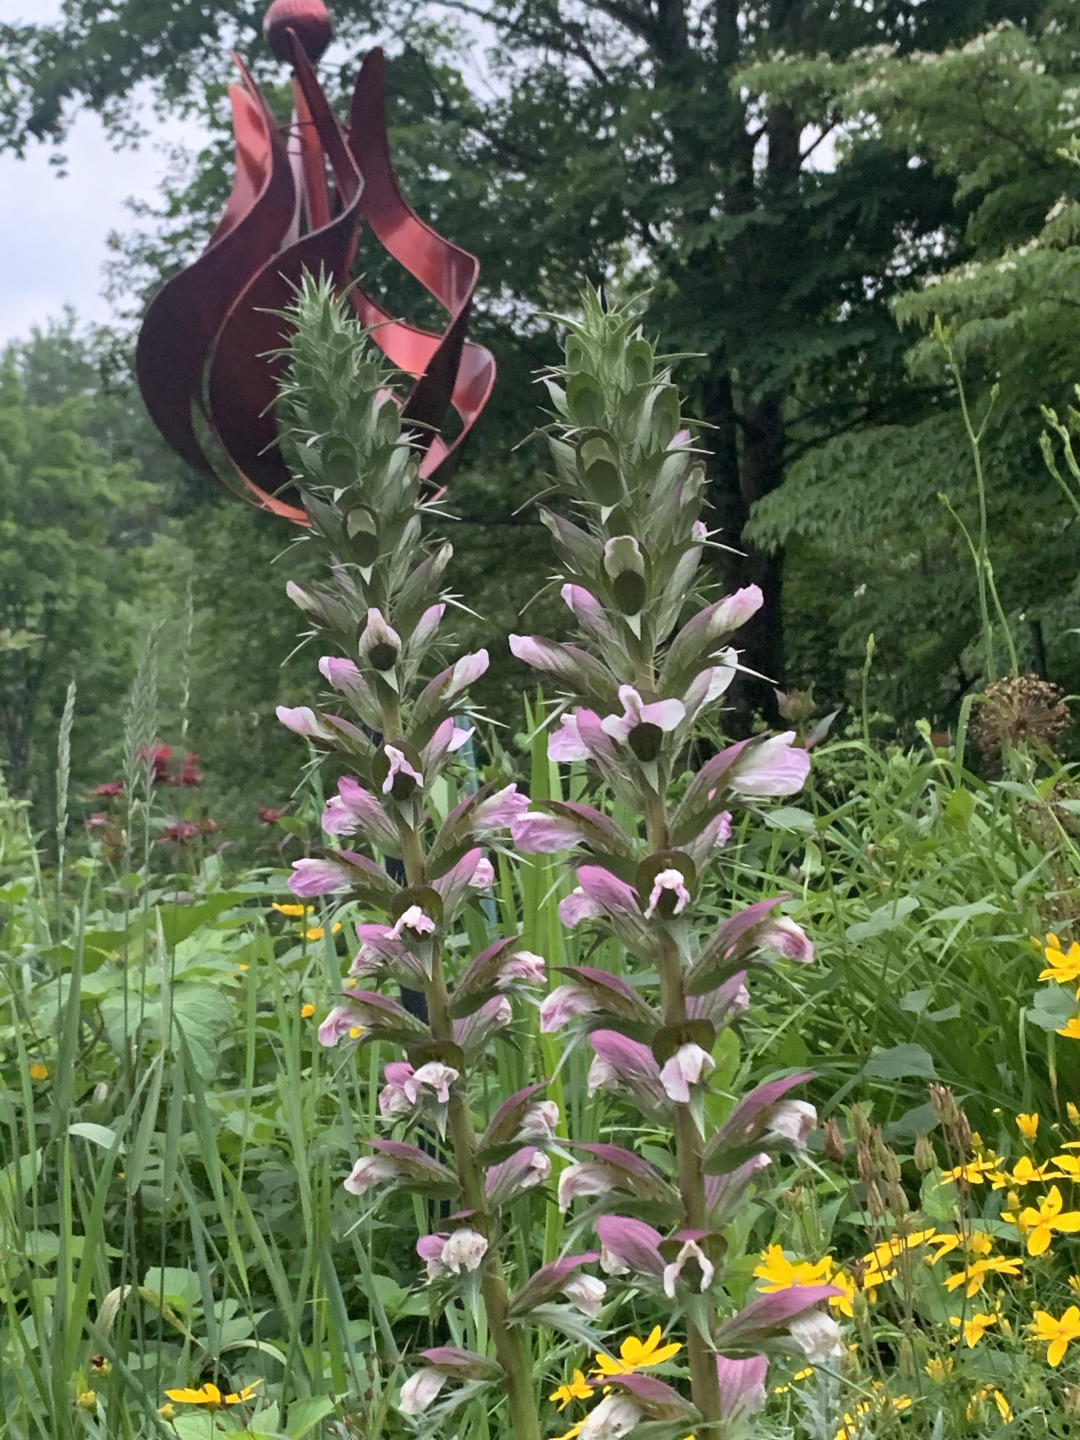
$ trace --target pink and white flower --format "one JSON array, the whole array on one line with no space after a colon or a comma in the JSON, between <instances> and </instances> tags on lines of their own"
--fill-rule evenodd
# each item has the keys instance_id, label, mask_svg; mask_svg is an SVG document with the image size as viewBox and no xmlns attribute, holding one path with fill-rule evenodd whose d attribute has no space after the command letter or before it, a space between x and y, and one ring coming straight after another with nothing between
<instances>
[{"instance_id":1,"label":"pink and white flower","mask_svg":"<svg viewBox=\"0 0 1080 1440\"><path fill-rule=\"evenodd\" d=\"M767 1356L758 1354L740 1360L717 1354L716 1360L720 1395L722 1420L729 1421L737 1416L748 1417L763 1409L767 1401L765 1382L768 1366Z\"/></svg>"},{"instance_id":2,"label":"pink and white flower","mask_svg":"<svg viewBox=\"0 0 1080 1440\"><path fill-rule=\"evenodd\" d=\"M484 856L478 860L469 883L472 888L479 890L490 888L495 882L495 871L491 861Z\"/></svg>"},{"instance_id":3,"label":"pink and white flower","mask_svg":"<svg viewBox=\"0 0 1080 1440\"><path fill-rule=\"evenodd\" d=\"M660 1081L668 1097L677 1103L690 1103L690 1086L700 1083L715 1067L712 1056L699 1045L688 1043L683 1045L669 1058L660 1071Z\"/></svg>"},{"instance_id":4,"label":"pink and white flower","mask_svg":"<svg viewBox=\"0 0 1080 1440\"><path fill-rule=\"evenodd\" d=\"M603 1304L607 1288L604 1282L595 1277L582 1274L578 1274L564 1285L562 1292L567 1300L590 1319L595 1320Z\"/></svg>"},{"instance_id":5,"label":"pink and white flower","mask_svg":"<svg viewBox=\"0 0 1080 1440\"><path fill-rule=\"evenodd\" d=\"M622 716L607 716L601 722L603 730L612 738L622 744L628 743L634 730L643 725L651 725L666 733L674 730L684 719L686 712L682 702L674 699L645 703L636 689L628 685L621 685L618 692L618 697L625 710Z\"/></svg>"},{"instance_id":6,"label":"pink and white flower","mask_svg":"<svg viewBox=\"0 0 1080 1440\"><path fill-rule=\"evenodd\" d=\"M527 811L529 803L528 797L518 793L516 784L509 784L476 805L471 814L471 829L478 838L511 828Z\"/></svg>"},{"instance_id":7,"label":"pink and white flower","mask_svg":"<svg viewBox=\"0 0 1080 1440\"><path fill-rule=\"evenodd\" d=\"M673 1261L665 1266L663 1274L663 1290L669 1299L675 1299L676 1286L681 1277L683 1269L687 1262L692 1259L697 1263L700 1279L699 1289L703 1294L713 1282L715 1267L693 1238L685 1240Z\"/></svg>"},{"instance_id":8,"label":"pink and white flower","mask_svg":"<svg viewBox=\"0 0 1080 1440\"><path fill-rule=\"evenodd\" d=\"M485 1176L485 1192L489 1203L494 1207L505 1205L522 1194L546 1181L551 1174L551 1161L543 1151L533 1146L526 1146L512 1154L507 1160L488 1169Z\"/></svg>"},{"instance_id":9,"label":"pink and white flower","mask_svg":"<svg viewBox=\"0 0 1080 1440\"><path fill-rule=\"evenodd\" d=\"M560 1115L558 1104L554 1101L547 1100L536 1103L528 1108L514 1137L516 1143L531 1143L542 1146L547 1145L554 1138Z\"/></svg>"},{"instance_id":10,"label":"pink and white flower","mask_svg":"<svg viewBox=\"0 0 1080 1440\"><path fill-rule=\"evenodd\" d=\"M279 722L300 736L313 740L329 741L335 739L335 731L314 710L306 706L290 707L278 706L275 711Z\"/></svg>"},{"instance_id":11,"label":"pink and white flower","mask_svg":"<svg viewBox=\"0 0 1080 1440\"><path fill-rule=\"evenodd\" d=\"M807 1102L796 1100L785 1100L776 1105L769 1116L768 1127L763 1138L763 1143L773 1140L785 1140L798 1149L805 1149L809 1135L817 1127L817 1113L815 1107Z\"/></svg>"},{"instance_id":12,"label":"pink and white flower","mask_svg":"<svg viewBox=\"0 0 1080 1440\"><path fill-rule=\"evenodd\" d=\"M359 1158L343 1183L345 1189L354 1195L361 1196L370 1188L387 1180L395 1178L399 1168L390 1156L376 1154Z\"/></svg>"},{"instance_id":13,"label":"pink and white flower","mask_svg":"<svg viewBox=\"0 0 1080 1440\"><path fill-rule=\"evenodd\" d=\"M584 920L600 917L604 913L601 907L579 885L558 904L558 913L561 923L568 928L573 929Z\"/></svg>"},{"instance_id":14,"label":"pink and white flower","mask_svg":"<svg viewBox=\"0 0 1080 1440\"><path fill-rule=\"evenodd\" d=\"M329 859L309 858L300 859L292 862L293 873L288 882L288 889L299 898L312 898L348 889L351 882L350 873L342 864Z\"/></svg>"},{"instance_id":15,"label":"pink and white flower","mask_svg":"<svg viewBox=\"0 0 1080 1440\"><path fill-rule=\"evenodd\" d=\"M519 951L511 954L508 959L500 968L497 984L498 988L504 989L514 984L520 984L532 987L543 985L546 980L546 962L543 957L527 951Z\"/></svg>"},{"instance_id":16,"label":"pink and white flower","mask_svg":"<svg viewBox=\"0 0 1080 1440\"><path fill-rule=\"evenodd\" d=\"M398 1407L402 1414L413 1416L421 1414L429 1408L445 1385L449 1377L439 1370L432 1367L423 1367L415 1372L402 1386Z\"/></svg>"},{"instance_id":17,"label":"pink and white flower","mask_svg":"<svg viewBox=\"0 0 1080 1440\"><path fill-rule=\"evenodd\" d=\"M452 1232L443 1247L440 1258L442 1265L452 1274L459 1275L464 1272L473 1272L479 1268L489 1247L489 1241L478 1232L467 1227L463 1227Z\"/></svg>"},{"instance_id":18,"label":"pink and white flower","mask_svg":"<svg viewBox=\"0 0 1080 1440\"><path fill-rule=\"evenodd\" d=\"M817 1310L810 1310L792 1320L788 1328L789 1334L811 1365L819 1365L829 1360L836 1360L844 1355L844 1347L839 1326L828 1314Z\"/></svg>"},{"instance_id":19,"label":"pink and white flower","mask_svg":"<svg viewBox=\"0 0 1080 1440\"><path fill-rule=\"evenodd\" d=\"M589 759L590 751L582 739L578 729L577 720L575 714L564 714L560 717L559 728L550 735L548 741L548 759L553 762L570 763Z\"/></svg>"},{"instance_id":20,"label":"pink and white flower","mask_svg":"<svg viewBox=\"0 0 1080 1440\"><path fill-rule=\"evenodd\" d=\"M806 750L794 744L795 731L788 731L745 748L735 760L725 778L727 785L738 793L750 797L779 797L793 794L802 788L810 770L810 758Z\"/></svg>"},{"instance_id":21,"label":"pink and white flower","mask_svg":"<svg viewBox=\"0 0 1080 1440\"><path fill-rule=\"evenodd\" d=\"M387 744L384 748L384 753L389 763L389 768L381 788L383 795L389 795L393 789L395 781L399 775L412 780L418 788L423 786L423 774L418 770L414 768L402 751L393 745Z\"/></svg>"},{"instance_id":22,"label":"pink and white flower","mask_svg":"<svg viewBox=\"0 0 1080 1440\"><path fill-rule=\"evenodd\" d=\"M559 986L547 996L541 1005L539 1019L541 1033L554 1033L579 1015L596 1011L599 1007L594 996L584 987L568 984Z\"/></svg>"},{"instance_id":23,"label":"pink and white flower","mask_svg":"<svg viewBox=\"0 0 1080 1440\"><path fill-rule=\"evenodd\" d=\"M320 1025L317 1032L318 1041L323 1047L331 1048L337 1045L341 1039L347 1036L358 1039L363 1030L362 1017L360 1012L356 1007L349 1005L334 1006Z\"/></svg>"},{"instance_id":24,"label":"pink and white flower","mask_svg":"<svg viewBox=\"0 0 1080 1440\"><path fill-rule=\"evenodd\" d=\"M459 1071L436 1060L424 1064L403 1082L403 1088L412 1105L416 1105L421 1098L421 1091L425 1090L431 1093L439 1104L447 1104L449 1100L449 1088L459 1077Z\"/></svg>"},{"instance_id":25,"label":"pink and white flower","mask_svg":"<svg viewBox=\"0 0 1080 1440\"><path fill-rule=\"evenodd\" d=\"M671 914L678 916L690 901L691 897L682 872L675 868L667 868L657 874L652 885L648 905L645 911L645 918L650 919L655 915L659 906L664 903L667 896L673 894L675 899Z\"/></svg>"},{"instance_id":26,"label":"pink and white flower","mask_svg":"<svg viewBox=\"0 0 1080 1440\"><path fill-rule=\"evenodd\" d=\"M521 816L511 825L511 835L515 847L519 852L527 854L547 854L572 849L577 845L580 837L579 828L569 821L562 818L533 812Z\"/></svg>"},{"instance_id":27,"label":"pink and white flower","mask_svg":"<svg viewBox=\"0 0 1080 1440\"><path fill-rule=\"evenodd\" d=\"M384 1075L387 1083L379 1093L378 1102L380 1114L385 1118L393 1118L399 1115L411 1113L415 1105L415 1091L411 1098L405 1087L405 1082L413 1077L413 1066L407 1062L390 1062L384 1068Z\"/></svg>"},{"instance_id":28,"label":"pink and white flower","mask_svg":"<svg viewBox=\"0 0 1080 1440\"><path fill-rule=\"evenodd\" d=\"M609 1169L601 1165L589 1162L574 1162L563 1169L558 1177L557 1200L559 1210L565 1213L577 1198L599 1196L607 1193L615 1187Z\"/></svg>"},{"instance_id":29,"label":"pink and white flower","mask_svg":"<svg viewBox=\"0 0 1080 1440\"><path fill-rule=\"evenodd\" d=\"M812 962L814 955L813 945L802 928L787 916L781 916L766 922L757 932L756 941L758 948L776 953L787 959L803 963Z\"/></svg>"},{"instance_id":30,"label":"pink and white flower","mask_svg":"<svg viewBox=\"0 0 1080 1440\"><path fill-rule=\"evenodd\" d=\"M588 1414L580 1432L580 1440L620 1440L634 1428L643 1417L643 1411L629 1396L621 1394L610 1394L603 1399Z\"/></svg>"},{"instance_id":31,"label":"pink and white flower","mask_svg":"<svg viewBox=\"0 0 1080 1440\"><path fill-rule=\"evenodd\" d=\"M389 933L396 939L401 937L404 931L411 931L411 938L418 939L423 936L433 934L437 928L435 922L417 905L412 905L407 908L398 919Z\"/></svg>"}]
</instances>

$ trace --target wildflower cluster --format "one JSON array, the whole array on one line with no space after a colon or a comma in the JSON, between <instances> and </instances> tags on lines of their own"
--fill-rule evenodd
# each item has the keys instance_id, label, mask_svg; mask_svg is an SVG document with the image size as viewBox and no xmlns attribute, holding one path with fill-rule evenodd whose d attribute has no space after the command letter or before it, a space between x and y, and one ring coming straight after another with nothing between
<instances>
[{"instance_id":1,"label":"wildflower cluster","mask_svg":"<svg viewBox=\"0 0 1080 1440\"><path fill-rule=\"evenodd\" d=\"M721 1033L746 1010L750 969L812 960L812 945L775 896L706 926L694 923L704 878L718 868L737 813L801 789L810 761L791 731L724 747L684 781L678 768L689 743L716 711L739 666L731 636L762 602L755 586L686 613L709 537L700 519L704 474L668 375L628 314L606 314L590 295L582 324L568 323L567 365L547 380L561 422L551 437L560 491L572 515L542 510L564 570L562 596L582 632L580 644L511 636L517 657L554 677L566 699L548 750L552 761L584 763L595 798L614 797L622 823L600 804L554 801L533 805L512 785L484 785L454 802L451 758L472 733L457 719L488 655L464 655L426 679L448 602L441 589L451 547L426 548L420 474L384 371L324 285L305 283L280 407L283 440L314 535L330 550L330 585L288 591L328 646L318 668L349 714L304 705L278 710L282 723L348 767L323 815L326 851L295 862L290 887L298 900L347 895L366 911L342 996L318 1028L322 1044L388 1042L402 1055L386 1065L378 1109L393 1138L368 1138L344 1186L359 1198L399 1188L443 1202L439 1227L416 1245L436 1298L484 1307L474 1346L435 1345L401 1389L399 1409L428 1423L482 1389L504 1396L518 1440L541 1433L531 1370L530 1331L549 1326L580 1336L607 1308L613 1278L685 1319L690 1394L642 1371L682 1352L682 1341L626 1339L615 1357L597 1340L597 1370L587 1379L579 1369L555 1391L556 1404L597 1401L572 1431L592 1440L621 1436L641 1422L712 1428L763 1403L768 1351L786 1345L818 1364L837 1353L837 1326L821 1307L840 1293L830 1284L777 1286L737 1310L726 1231L775 1156L803 1149L817 1116L791 1093L809 1073L781 1075L738 1098L711 1097L727 1116L706 1134L704 1108ZM533 995L541 1032L590 1048L589 1095L641 1117L672 1150L670 1170L619 1144L559 1144L558 1208L567 1218L568 1250L529 1274L505 1247L514 1202L549 1181L561 1117L541 1078L489 1109L469 1089L491 1045L524 1021ZM590 964L571 966L549 994L545 961L508 933L474 955L458 929L459 916L495 878L488 850L508 834L518 854L571 854L577 882L558 910L565 927L615 939L628 956L622 976Z\"/></svg>"}]
</instances>

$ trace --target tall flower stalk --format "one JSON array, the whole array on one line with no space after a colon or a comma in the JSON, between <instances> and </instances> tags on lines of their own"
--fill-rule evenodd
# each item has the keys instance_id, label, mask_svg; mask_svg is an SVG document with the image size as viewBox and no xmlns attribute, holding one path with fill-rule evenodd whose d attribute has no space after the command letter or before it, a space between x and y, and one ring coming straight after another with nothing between
<instances>
[{"instance_id":1,"label":"tall flower stalk","mask_svg":"<svg viewBox=\"0 0 1080 1440\"><path fill-rule=\"evenodd\" d=\"M642 821L635 833L624 830L599 809L551 801L513 823L518 850L574 852L578 886L560 907L563 923L617 936L634 970L628 981L578 966L541 1007L541 1028L583 1025L594 1055L588 1090L614 1090L653 1124L671 1126L678 1195L631 1153L607 1145L561 1174L560 1203L568 1209L577 1197L601 1197L596 1225L604 1269L655 1289L685 1312L692 1399L705 1427L721 1425L762 1391L762 1355L728 1357L792 1323L812 1332L811 1348L835 1342L828 1316L804 1313L831 1294L826 1288L785 1291L756 1300L734 1318L724 1291L725 1231L758 1173L778 1150L802 1148L816 1119L810 1105L785 1096L807 1075L784 1076L749 1093L710 1134L704 1107L718 1036L748 1005L747 971L781 957L808 962L813 948L797 924L776 912L783 896L759 902L705 932L695 909L705 880L722 872L734 811L801 789L810 763L791 731L724 747L673 793L688 747L718 708L739 667L732 637L763 603L756 585L694 608L691 601L709 535L701 519L705 474L670 378L629 311L605 312L596 297L586 294L582 321L566 320L566 363L546 378L557 421L549 436L557 485L572 515L541 510L562 566L562 596L580 630L580 644L556 644L539 636L510 636L516 657L554 678L569 702L548 745L551 760L587 762L605 790ZM655 1185L654 1218L666 1220L666 1237L617 1208L646 1185ZM627 1401L649 1415L647 1397L630 1393Z\"/></svg>"},{"instance_id":2,"label":"tall flower stalk","mask_svg":"<svg viewBox=\"0 0 1080 1440\"><path fill-rule=\"evenodd\" d=\"M344 1187L359 1198L399 1188L441 1203L439 1230L418 1238L417 1254L443 1308L465 1317L472 1346L435 1345L401 1388L400 1409L427 1427L482 1389L505 1404L515 1440L539 1440L541 1423L531 1333L540 1327L595 1341L599 1369L556 1393L598 1401L573 1431L590 1440L615 1440L646 1419L674 1437L695 1430L718 1434L762 1404L769 1349L794 1345L816 1362L836 1351L836 1327L820 1307L837 1293L827 1286L790 1286L734 1306L728 1230L774 1154L803 1148L816 1116L790 1093L807 1074L779 1076L740 1097L708 1094L720 1033L747 1008L749 968L813 956L807 937L770 897L709 927L696 919L702 887L720 873L735 811L800 789L810 762L790 733L731 744L685 777L679 764L737 672L731 636L762 602L754 587L704 605L691 598L708 536L700 519L704 474L669 377L628 313L607 314L590 295L581 324L568 322L567 365L547 379L560 422L550 437L559 488L571 514L542 511L564 569L562 594L582 633L577 645L514 635L513 653L554 678L566 699L548 746L552 760L588 763L595 803L548 801L532 809L514 785L481 787L446 810L439 782L466 738L467 689L488 667L486 651L453 659L429 678L449 599L442 589L451 546L427 541L420 475L385 370L326 286L304 282L279 411L283 444L316 539L329 551L329 583L290 592L327 648L318 668L335 698L334 708L280 708L281 722L348 765L324 811L325 852L296 862L290 884L297 897L346 896L363 907L359 946L338 1002L319 1026L324 1045L382 1043L396 1050L377 1103L390 1135L368 1136ZM645 1116L651 1137L670 1136L671 1172L616 1144L569 1145L556 1196L580 1247L529 1273L506 1243L515 1201L548 1182L559 1114L541 1077L484 1113L479 1084L492 1043L537 1018L541 1030L592 1048L588 1087ZM512 931L473 956L462 935L461 912L495 877L485 849L507 837L521 853L567 853L578 884L559 907L562 923L615 936L627 956L621 973L573 965L550 990L543 958L520 949ZM690 1395L642 1371L679 1353L680 1343L624 1341L616 1358L592 1324L613 1315L605 1284L589 1267L625 1281L686 1327ZM612 797L640 823L625 827L608 814Z\"/></svg>"}]
</instances>

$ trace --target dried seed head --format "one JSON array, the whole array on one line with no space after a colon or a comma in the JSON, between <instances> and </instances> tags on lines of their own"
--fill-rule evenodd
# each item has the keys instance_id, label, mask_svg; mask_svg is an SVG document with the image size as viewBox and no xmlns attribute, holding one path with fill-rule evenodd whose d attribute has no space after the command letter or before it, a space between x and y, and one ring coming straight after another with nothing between
<instances>
[{"instance_id":1,"label":"dried seed head","mask_svg":"<svg viewBox=\"0 0 1080 1440\"><path fill-rule=\"evenodd\" d=\"M824 1154L835 1163L842 1163L846 1157L846 1147L839 1127L835 1118L829 1118L824 1125Z\"/></svg>"},{"instance_id":2,"label":"dried seed head","mask_svg":"<svg viewBox=\"0 0 1080 1440\"><path fill-rule=\"evenodd\" d=\"M920 1133L916 1140L914 1150L914 1162L920 1173L926 1174L936 1166L936 1156L933 1145L928 1136Z\"/></svg>"},{"instance_id":3,"label":"dried seed head","mask_svg":"<svg viewBox=\"0 0 1080 1440\"><path fill-rule=\"evenodd\" d=\"M869 1184L874 1176L875 1172L868 1147L860 1143L856 1150L856 1161L859 1178L865 1184Z\"/></svg>"},{"instance_id":4,"label":"dried seed head","mask_svg":"<svg viewBox=\"0 0 1080 1440\"><path fill-rule=\"evenodd\" d=\"M905 1216L909 1210L909 1204L903 1186L896 1181L887 1181L886 1188L886 1199L890 1210L895 1217L899 1219Z\"/></svg>"},{"instance_id":5,"label":"dried seed head","mask_svg":"<svg viewBox=\"0 0 1080 1440\"><path fill-rule=\"evenodd\" d=\"M859 1106L852 1106L849 1111L849 1118L852 1135L859 1144L864 1144L869 1141L871 1133L871 1126Z\"/></svg>"},{"instance_id":6,"label":"dried seed head","mask_svg":"<svg viewBox=\"0 0 1080 1440\"><path fill-rule=\"evenodd\" d=\"M1072 721L1060 688L1031 674L999 680L987 687L985 699L978 708L971 728L974 741L985 758L994 759L1006 748L1032 742L1051 749L1054 741L1070 727Z\"/></svg>"},{"instance_id":7,"label":"dried seed head","mask_svg":"<svg viewBox=\"0 0 1080 1440\"><path fill-rule=\"evenodd\" d=\"M952 1091L949 1087L937 1083L933 1083L928 1086L929 1101L936 1118L947 1130L951 1130L955 1124L957 1113L957 1109Z\"/></svg>"},{"instance_id":8,"label":"dried seed head","mask_svg":"<svg viewBox=\"0 0 1080 1440\"><path fill-rule=\"evenodd\" d=\"M887 1209L882 1196L875 1181L870 1181L866 1188L866 1208L871 1217L877 1220L884 1219L887 1213Z\"/></svg>"}]
</instances>

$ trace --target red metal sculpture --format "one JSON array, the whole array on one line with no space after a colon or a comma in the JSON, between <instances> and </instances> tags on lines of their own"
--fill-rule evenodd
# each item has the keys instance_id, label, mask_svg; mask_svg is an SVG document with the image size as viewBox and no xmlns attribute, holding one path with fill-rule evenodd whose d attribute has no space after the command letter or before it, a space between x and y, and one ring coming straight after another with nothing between
<instances>
[{"instance_id":1,"label":"red metal sculpture","mask_svg":"<svg viewBox=\"0 0 1080 1440\"><path fill-rule=\"evenodd\" d=\"M238 56L233 56L243 83L230 87L236 150L236 175L228 203L202 255L163 286L147 309L138 340L136 366L140 389L152 418L169 445L196 469L222 479L196 424L200 415L240 479L240 493L260 507L301 524L306 516L288 497L290 478L278 449L272 408L280 362L271 357L287 337L287 322L280 318L303 271L328 273L343 290L350 283L361 219L395 261L416 278L449 314L445 330L433 333L396 319L356 285L348 290L348 300L390 362L416 382L401 404L422 457L421 472L436 488L447 481L466 435L482 411L494 382L494 360L486 349L466 339L467 318L480 267L474 257L442 238L414 213L400 193L390 161L384 114L384 58L379 48L368 52L356 81L347 130L338 124L313 70L331 39L330 17L322 0L274 0L266 15L263 33L274 55L293 64L294 112L288 127L279 127ZM440 432L450 409L456 412L460 429L449 441Z\"/></svg>"}]
</instances>

